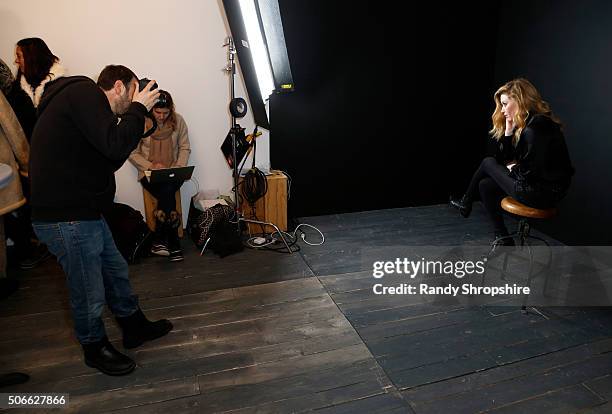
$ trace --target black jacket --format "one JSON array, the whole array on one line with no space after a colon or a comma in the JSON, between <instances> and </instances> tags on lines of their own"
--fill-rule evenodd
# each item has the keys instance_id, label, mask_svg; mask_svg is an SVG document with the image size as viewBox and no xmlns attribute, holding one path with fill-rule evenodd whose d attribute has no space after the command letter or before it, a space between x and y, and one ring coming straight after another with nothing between
<instances>
[{"instance_id":1,"label":"black jacket","mask_svg":"<svg viewBox=\"0 0 612 414\"><path fill-rule=\"evenodd\" d=\"M128 111L119 118L114 114L104 93L91 79L84 77L67 77L48 83L38 109L38 119L32 135L30 161L32 219L39 221L70 221L99 219L102 212L112 203L116 190L114 172L120 168L137 145L143 133L146 109L141 103L132 103Z\"/></svg>"},{"instance_id":2,"label":"black jacket","mask_svg":"<svg viewBox=\"0 0 612 414\"><path fill-rule=\"evenodd\" d=\"M575 171L572 165L564 136L559 125L546 116L538 114L528 118L527 123L515 148L512 144L512 137L503 137L498 141L493 140L489 148L489 155L495 156L498 162L505 164L514 160L517 164L509 174L519 182L519 186L526 188L530 187L539 190L546 190L565 191L569 187L571 179Z\"/></svg>"}]
</instances>

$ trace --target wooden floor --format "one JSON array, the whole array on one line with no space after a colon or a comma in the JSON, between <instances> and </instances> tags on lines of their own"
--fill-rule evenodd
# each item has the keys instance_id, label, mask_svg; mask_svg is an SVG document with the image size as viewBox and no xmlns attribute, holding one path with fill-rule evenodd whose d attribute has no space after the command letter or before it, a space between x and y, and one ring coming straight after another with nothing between
<instances>
[{"instance_id":1,"label":"wooden floor","mask_svg":"<svg viewBox=\"0 0 612 414\"><path fill-rule=\"evenodd\" d=\"M397 247L484 244L490 239L484 214L478 205L469 221L461 219L444 205L307 218L300 220L318 226L326 235L326 244L318 247L301 244L302 250L294 255L249 250L221 259L209 253L202 257L187 241L185 262L170 263L162 258L150 258L130 267L133 287L148 318L170 318L176 328L165 337L128 352L137 362L137 370L125 377L110 377L84 366L79 345L73 337L64 278L58 266L50 261L35 270L11 273L21 281L20 291L0 303L0 372L19 371L30 373L31 379L27 384L0 389L0 392L59 392L71 394L67 412L184 413L292 413L296 412L337 413L612 413L612 310L600 308L544 308L547 319L535 314L522 315L517 308L488 306L470 307L373 296L371 266L381 252ZM105 322L110 340L120 349L120 332L109 314Z\"/></svg>"}]
</instances>

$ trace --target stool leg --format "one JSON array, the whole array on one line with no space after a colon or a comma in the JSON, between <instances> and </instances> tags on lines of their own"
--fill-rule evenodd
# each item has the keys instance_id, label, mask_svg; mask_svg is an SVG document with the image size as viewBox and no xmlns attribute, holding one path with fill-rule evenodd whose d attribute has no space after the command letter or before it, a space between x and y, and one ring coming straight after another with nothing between
<instances>
[{"instance_id":1,"label":"stool leg","mask_svg":"<svg viewBox=\"0 0 612 414\"><path fill-rule=\"evenodd\" d=\"M534 257L533 252L531 248L531 244L529 243L528 238L530 237L527 232L527 237L525 238L526 242L526 246L528 250L530 263L529 264L528 282L527 284L531 289L531 283L534 276L533 272L534 270ZM527 307L527 302L530 294L524 294L522 307L521 308L521 312L524 314L528 314ZM535 306L531 306L530 309L547 320L550 319Z\"/></svg>"},{"instance_id":2,"label":"stool leg","mask_svg":"<svg viewBox=\"0 0 612 414\"><path fill-rule=\"evenodd\" d=\"M543 289L543 295L545 296L548 289L549 279L549 271L552 267L552 249L549 243L545 239L535 236L529 235L529 238L541 241L547 248L547 259L542 271L546 272L545 277L545 281Z\"/></svg>"},{"instance_id":3,"label":"stool leg","mask_svg":"<svg viewBox=\"0 0 612 414\"><path fill-rule=\"evenodd\" d=\"M529 236L530 228L528 223L525 219L521 219L519 222L518 230L517 232L519 236L520 240L520 246L524 248L526 240Z\"/></svg>"},{"instance_id":4,"label":"stool leg","mask_svg":"<svg viewBox=\"0 0 612 414\"><path fill-rule=\"evenodd\" d=\"M490 245L490 249L486 256L487 258L491 258L494 256L493 254L498 242L499 242L506 239L513 239L516 234L517 236L517 232L513 232L508 235L499 237L494 240Z\"/></svg>"},{"instance_id":5,"label":"stool leg","mask_svg":"<svg viewBox=\"0 0 612 414\"><path fill-rule=\"evenodd\" d=\"M530 246L526 241L526 235L529 231L528 225L525 219L520 219L518 227L519 227L518 231L520 240L520 244L521 248L527 247L529 256L529 262L527 283L528 287L531 287L531 282L533 267L533 253ZM523 302L520 310L524 313L527 313L526 307L528 299L528 295L526 293L523 297Z\"/></svg>"},{"instance_id":6,"label":"stool leg","mask_svg":"<svg viewBox=\"0 0 612 414\"><path fill-rule=\"evenodd\" d=\"M508 258L508 254L509 253L505 252L504 261L502 267L501 276L501 280L508 280L507 274Z\"/></svg>"},{"instance_id":7,"label":"stool leg","mask_svg":"<svg viewBox=\"0 0 612 414\"><path fill-rule=\"evenodd\" d=\"M529 269L527 282L527 286L531 288L531 283L533 268L533 253L531 248L529 244L526 244L529 256ZM529 295L524 293L523 297L523 301L521 309L523 313L527 313L526 311L527 303Z\"/></svg>"},{"instance_id":8,"label":"stool leg","mask_svg":"<svg viewBox=\"0 0 612 414\"><path fill-rule=\"evenodd\" d=\"M548 257L546 264L547 263L545 267L549 267L551 265L552 261L552 249L550 245L545 239L535 236L529 235L528 237L531 239L539 240L540 241L548 247L548 253L550 253L546 256Z\"/></svg>"}]
</instances>

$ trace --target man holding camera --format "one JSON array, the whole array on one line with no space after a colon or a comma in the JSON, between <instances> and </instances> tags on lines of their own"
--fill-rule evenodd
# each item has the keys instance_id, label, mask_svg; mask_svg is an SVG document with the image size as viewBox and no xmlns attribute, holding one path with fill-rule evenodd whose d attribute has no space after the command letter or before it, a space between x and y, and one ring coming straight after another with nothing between
<instances>
[{"instance_id":1,"label":"man holding camera","mask_svg":"<svg viewBox=\"0 0 612 414\"><path fill-rule=\"evenodd\" d=\"M108 304L123 332L123 346L132 349L146 341L166 335L172 328L172 324L166 320L151 322L144 316L131 289L127 264L117 249L102 213L113 201L115 193L114 172L122 166L139 142L143 133L146 114L158 100L159 94L151 80L145 88L139 88L137 78L131 70L123 66L109 65L101 72L97 85L90 78L79 76L61 78L47 85L38 109L39 117L32 136L30 164L32 219L36 234L55 256L66 274L70 295L70 301L76 335L83 348L86 364L110 375L123 375L133 371L135 362L114 348L106 336L102 316L104 305Z\"/></svg>"}]
</instances>

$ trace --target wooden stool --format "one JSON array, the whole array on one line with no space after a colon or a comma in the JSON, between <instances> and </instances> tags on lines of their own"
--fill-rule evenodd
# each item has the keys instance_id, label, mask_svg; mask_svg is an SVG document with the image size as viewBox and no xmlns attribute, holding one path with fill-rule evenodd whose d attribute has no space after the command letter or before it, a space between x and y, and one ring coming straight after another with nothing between
<instances>
[{"instance_id":1,"label":"wooden stool","mask_svg":"<svg viewBox=\"0 0 612 414\"><path fill-rule=\"evenodd\" d=\"M158 200L150 194L147 190L143 188L143 195L145 212L145 216L146 222L150 230L154 233L156 225L156 220L154 216L154 212L157 208ZM181 202L180 189L175 194L176 206L176 210L179 214L180 225L178 231L179 238L183 238L183 230L182 206Z\"/></svg>"},{"instance_id":2,"label":"wooden stool","mask_svg":"<svg viewBox=\"0 0 612 414\"><path fill-rule=\"evenodd\" d=\"M517 230L509 235L500 237L493 241L491 248L492 252L495 248L497 243L502 240L517 237L521 248L526 247L529 255L529 269L527 281L530 288L534 275L534 259L532 250L530 240L538 240L544 243L548 248L548 258L544 269L550 269L552 261L552 250L549 243L542 238L530 234L530 227L528 219L550 219L558 214L558 210L554 208L540 209L527 206L519 202L511 197L507 196L501 202L501 206L503 210L519 218L519 222ZM506 252L502 269L502 276L506 274L508 256ZM526 304L528 297L525 296L522 307L522 311L526 314ZM535 312L546 318L548 318L536 308L532 307ZM544 288L544 293L546 292L548 281L546 277Z\"/></svg>"},{"instance_id":3,"label":"wooden stool","mask_svg":"<svg viewBox=\"0 0 612 414\"><path fill-rule=\"evenodd\" d=\"M557 215L557 208L539 209L527 206L508 196L501 201L501 206L503 210L520 218L517 231L507 236L503 236L495 240L492 245L494 245L497 241L518 236L521 246L529 245L529 239L537 239L549 245L544 239L530 235L530 227L527 219L548 219Z\"/></svg>"},{"instance_id":4,"label":"wooden stool","mask_svg":"<svg viewBox=\"0 0 612 414\"><path fill-rule=\"evenodd\" d=\"M548 219L556 216L558 212L556 208L540 209L535 208L527 206L519 202L513 198L508 196L504 198L501 202L501 208L510 213L521 217L528 218Z\"/></svg>"}]
</instances>

